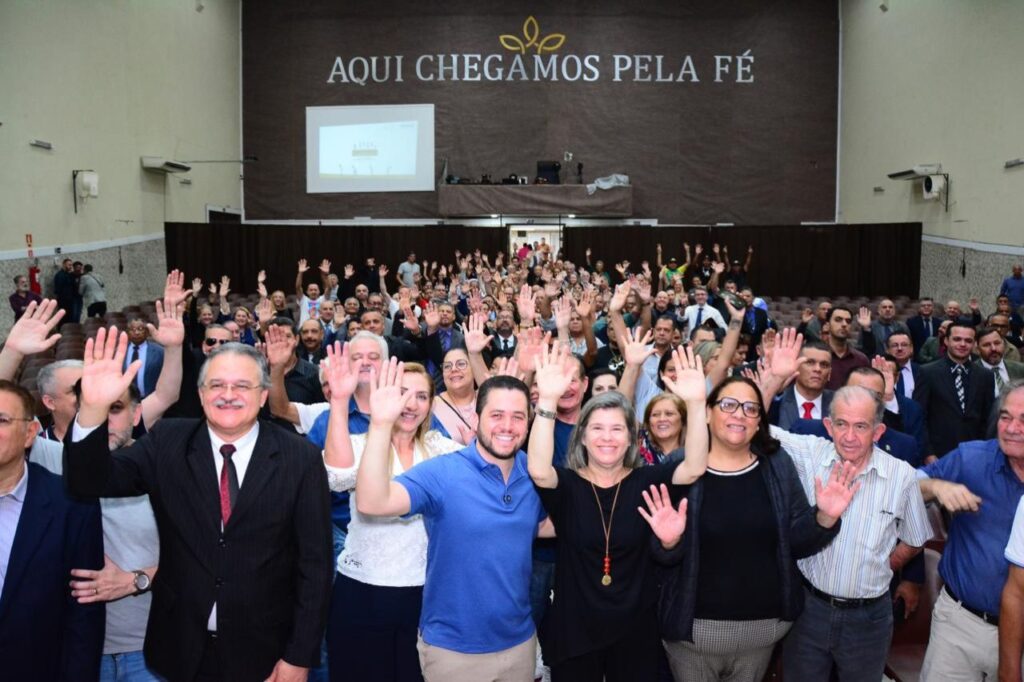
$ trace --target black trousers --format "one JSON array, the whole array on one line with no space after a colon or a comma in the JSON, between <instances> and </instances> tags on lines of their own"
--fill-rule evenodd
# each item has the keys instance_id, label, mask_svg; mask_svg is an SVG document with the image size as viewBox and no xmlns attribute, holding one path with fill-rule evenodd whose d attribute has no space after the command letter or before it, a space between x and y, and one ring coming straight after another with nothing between
<instances>
[{"instance_id":1,"label":"black trousers","mask_svg":"<svg viewBox=\"0 0 1024 682\"><path fill-rule=\"evenodd\" d=\"M102 317L107 311L107 304L104 300L103 302L96 302L89 305L87 309L87 318L98 317Z\"/></svg>"},{"instance_id":2,"label":"black trousers","mask_svg":"<svg viewBox=\"0 0 1024 682\"><path fill-rule=\"evenodd\" d=\"M551 682L631 682L654 682L662 678L659 669L664 653L657 627L656 613L652 610L650 614L637 621L635 628L616 641L604 647L551 665Z\"/></svg>"},{"instance_id":3,"label":"black trousers","mask_svg":"<svg viewBox=\"0 0 1024 682\"><path fill-rule=\"evenodd\" d=\"M198 671L194 682L221 682L224 678L218 639L214 633L208 633Z\"/></svg>"},{"instance_id":4,"label":"black trousers","mask_svg":"<svg viewBox=\"0 0 1024 682\"><path fill-rule=\"evenodd\" d=\"M365 584L338 573L335 579L327 631L328 671L332 682L371 680L375 682L423 682L416 645L423 593L423 587L383 587Z\"/></svg>"}]
</instances>

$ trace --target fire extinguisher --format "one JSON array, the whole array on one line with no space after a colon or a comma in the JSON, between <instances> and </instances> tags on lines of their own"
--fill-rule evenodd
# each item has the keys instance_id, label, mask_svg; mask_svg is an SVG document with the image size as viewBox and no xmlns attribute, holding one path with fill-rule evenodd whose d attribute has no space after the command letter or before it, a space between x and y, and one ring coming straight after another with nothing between
<instances>
[{"instance_id":1,"label":"fire extinguisher","mask_svg":"<svg viewBox=\"0 0 1024 682\"><path fill-rule=\"evenodd\" d=\"M40 268L36 265L30 265L28 272L28 277L30 288L30 290L38 295L42 295L42 289L39 276L40 274Z\"/></svg>"}]
</instances>

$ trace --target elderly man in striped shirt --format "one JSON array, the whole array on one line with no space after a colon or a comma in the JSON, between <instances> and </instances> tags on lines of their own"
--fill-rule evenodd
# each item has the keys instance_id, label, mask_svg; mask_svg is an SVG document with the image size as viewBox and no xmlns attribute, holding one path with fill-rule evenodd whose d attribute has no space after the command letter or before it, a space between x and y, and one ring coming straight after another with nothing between
<instances>
[{"instance_id":1,"label":"elderly man in striped shirt","mask_svg":"<svg viewBox=\"0 0 1024 682\"><path fill-rule=\"evenodd\" d=\"M825 480L833 466L847 460L858 468L854 484L860 487L843 517L842 528L834 541L821 552L797 562L805 583L805 609L794 625L785 643L783 665L787 680L828 680L834 664L841 682L881 680L891 639L893 620L889 588L893 573L919 552L932 533L913 467L875 446L885 429L882 419L885 408L879 397L863 387L847 386L836 392L830 407L830 417L824 420L832 441L814 436L798 436L772 426L772 436L779 439L794 463L809 500L815 502L815 479ZM797 369L801 337L786 329L775 351L770 372L763 380L766 402Z\"/></svg>"}]
</instances>

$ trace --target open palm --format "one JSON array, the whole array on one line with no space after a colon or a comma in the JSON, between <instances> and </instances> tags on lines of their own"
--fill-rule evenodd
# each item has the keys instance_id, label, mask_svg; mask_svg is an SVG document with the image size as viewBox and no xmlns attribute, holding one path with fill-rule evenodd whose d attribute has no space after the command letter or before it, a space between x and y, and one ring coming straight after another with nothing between
<instances>
[{"instance_id":1,"label":"open palm","mask_svg":"<svg viewBox=\"0 0 1024 682\"><path fill-rule=\"evenodd\" d=\"M151 339L162 346L167 347L175 347L183 345L185 334L185 328L181 316L183 304L174 302L169 298L162 301L156 300L156 312L158 320L158 326L147 324Z\"/></svg>"},{"instance_id":2,"label":"open palm","mask_svg":"<svg viewBox=\"0 0 1024 682\"><path fill-rule=\"evenodd\" d=\"M403 395L402 388L402 380L404 373L404 363L399 363L396 357L392 357L390 361L382 366L380 377L371 376L370 412L375 423L393 424L399 417L407 405L411 403L415 396L414 392L410 391Z\"/></svg>"},{"instance_id":3,"label":"open palm","mask_svg":"<svg viewBox=\"0 0 1024 682\"><path fill-rule=\"evenodd\" d=\"M707 395L706 380L703 370L701 357L693 353L692 349L687 345L683 345L676 348L673 352L673 361L677 375L674 380L666 376L663 379L665 386L677 396L685 402L705 400Z\"/></svg>"},{"instance_id":4,"label":"open palm","mask_svg":"<svg viewBox=\"0 0 1024 682\"><path fill-rule=\"evenodd\" d=\"M326 352L327 363L324 369L324 375L328 382L330 388L332 400L347 402L356 390L359 378L358 370L352 366L349 357L348 343L343 346L340 342L336 341L327 347Z\"/></svg>"},{"instance_id":5,"label":"open palm","mask_svg":"<svg viewBox=\"0 0 1024 682\"><path fill-rule=\"evenodd\" d=\"M126 370L122 369L128 346L128 338L125 332L119 332L112 326L109 331L100 327L95 338L86 340L84 355L84 364L81 385L81 404L105 409L121 398L135 377L141 365L141 361L132 362Z\"/></svg>"},{"instance_id":6,"label":"open palm","mask_svg":"<svg viewBox=\"0 0 1024 682\"><path fill-rule=\"evenodd\" d=\"M568 348L563 344L556 344L555 349L546 349L541 352L537 360L537 368L535 374L535 378L540 399L552 400L557 401L569 388L576 372L575 362L568 361Z\"/></svg>"},{"instance_id":7,"label":"open palm","mask_svg":"<svg viewBox=\"0 0 1024 682\"><path fill-rule=\"evenodd\" d=\"M688 501L684 498L679 504L677 509L672 506L667 486L663 484L659 488L655 485L650 486L650 492L643 490L642 495L647 508L638 507L638 511L647 522L658 539L667 546L676 544L685 532Z\"/></svg>"},{"instance_id":8,"label":"open palm","mask_svg":"<svg viewBox=\"0 0 1024 682\"><path fill-rule=\"evenodd\" d=\"M834 463L827 482L824 486L821 479L816 477L815 482L815 498L818 509L827 516L838 519L847 508L856 492L860 487L860 482L853 483L854 479L855 468L850 462Z\"/></svg>"}]
</instances>

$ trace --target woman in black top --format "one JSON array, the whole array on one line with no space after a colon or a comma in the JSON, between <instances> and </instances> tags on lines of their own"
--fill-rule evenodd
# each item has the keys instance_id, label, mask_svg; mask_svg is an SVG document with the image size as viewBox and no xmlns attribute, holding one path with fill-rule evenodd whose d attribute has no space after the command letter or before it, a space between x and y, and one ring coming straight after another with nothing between
<instances>
[{"instance_id":1,"label":"woman in black top","mask_svg":"<svg viewBox=\"0 0 1024 682\"><path fill-rule=\"evenodd\" d=\"M554 682L619 682L656 679L659 656L656 612L657 590L651 558L652 545L664 543L665 549L676 546L685 527L685 502L676 511L669 503L669 486L687 486L704 473L708 441L706 428L690 429L685 444L688 457L682 462L647 467L637 452L634 407L620 394L612 391L594 398L585 405L569 443L567 468L552 467L554 422L556 404L575 376L576 366L564 345L542 354L536 374L539 396L529 447L528 469L559 538L553 603L542 627L543 650ZM705 383L700 363L686 348L675 352L676 379L665 381L692 414L705 414ZM645 501L652 512L639 511Z\"/></svg>"},{"instance_id":2,"label":"woman in black top","mask_svg":"<svg viewBox=\"0 0 1024 682\"><path fill-rule=\"evenodd\" d=\"M822 550L839 532L839 518L854 495L852 467L837 468L826 486L816 481L817 507L810 507L791 459L770 436L759 389L747 378L731 377L714 389L708 399L710 446L706 475L688 490L690 526L685 538L670 551L655 546L655 560L676 565L663 584L660 606L662 633L675 680L727 680L731 682L758 682L763 678L775 644L785 636L802 607L802 593L796 560Z\"/></svg>"}]
</instances>

